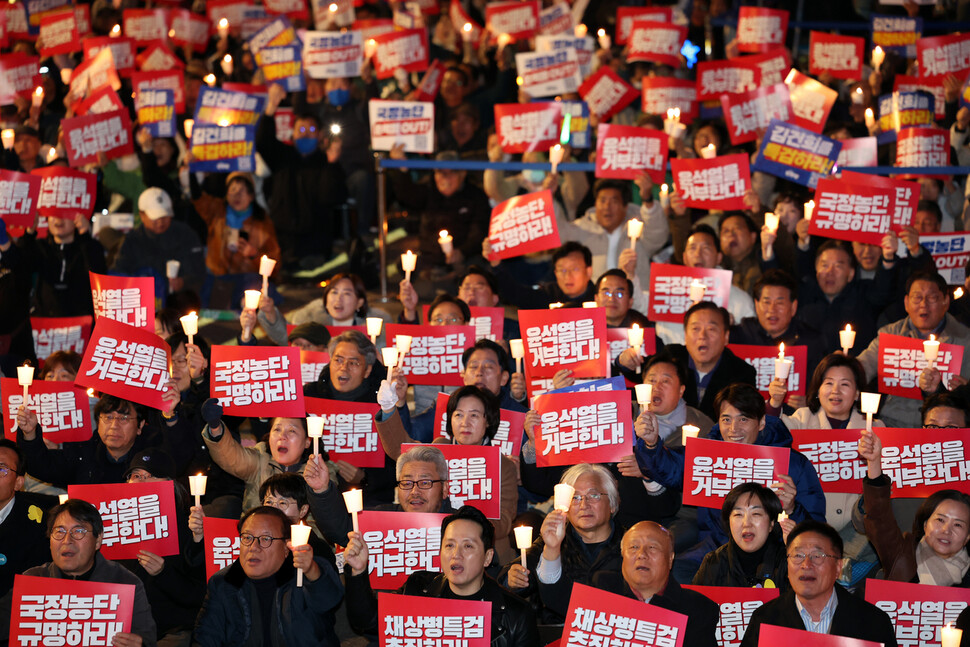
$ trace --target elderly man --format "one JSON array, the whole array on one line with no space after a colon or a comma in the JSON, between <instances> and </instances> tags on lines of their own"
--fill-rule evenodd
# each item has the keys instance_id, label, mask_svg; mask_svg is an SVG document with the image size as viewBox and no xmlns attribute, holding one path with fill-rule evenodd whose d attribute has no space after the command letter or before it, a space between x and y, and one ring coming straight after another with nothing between
<instances>
[{"instance_id":1,"label":"elderly man","mask_svg":"<svg viewBox=\"0 0 970 647\"><path fill-rule=\"evenodd\" d=\"M53 498L38 494L22 492L26 470L26 464L22 451L10 439L0 438L0 518L0 551L6 558L0 566L0 595L6 594L13 585L15 575L50 560L51 556L44 532L44 511L53 503Z\"/></svg>"},{"instance_id":2,"label":"elderly man","mask_svg":"<svg viewBox=\"0 0 970 647\"><path fill-rule=\"evenodd\" d=\"M501 588L494 580L485 574L485 566L491 562L494 551L494 530L490 521L478 510L470 506L465 506L442 520L440 552L441 573L418 571L411 574L405 583L397 592L406 595L434 598L477 600L491 602L491 644L495 647L538 647L539 639L536 618L530 606L523 600ZM374 637L378 629L378 604L368 579L368 547L360 533L351 531L345 552L345 572L347 591L347 611L351 626L359 633Z\"/></svg>"},{"instance_id":3,"label":"elderly man","mask_svg":"<svg viewBox=\"0 0 970 647\"><path fill-rule=\"evenodd\" d=\"M52 561L27 570L24 574L29 576L56 579L74 580L131 585L135 586L131 632L119 632L110 639L114 647L136 647L156 645L156 627L143 583L136 576L122 566L103 557L100 553L103 531L103 522L97 509L88 502L77 499L69 499L49 511L47 531ZM12 590L0 602L0 636L8 636L12 599ZM52 583L51 591L57 590L56 584Z\"/></svg>"},{"instance_id":4,"label":"elderly man","mask_svg":"<svg viewBox=\"0 0 970 647\"><path fill-rule=\"evenodd\" d=\"M341 601L343 588L335 568L322 558L315 558L309 545L293 546L287 538L290 534L290 521L282 511L274 507L260 506L245 513L239 523L240 543L240 558L209 579L208 591L196 623L193 644L203 647L231 645L321 645L336 647L340 644L334 630L334 611ZM297 587L297 568L303 571L302 587Z\"/></svg>"},{"instance_id":5,"label":"elderly man","mask_svg":"<svg viewBox=\"0 0 970 647\"><path fill-rule=\"evenodd\" d=\"M546 308L552 303L574 303L578 306L582 302L594 300L595 292L591 279L593 275L593 255L589 248L579 242L569 241L553 252L552 261L555 282L542 283L538 285L523 285L506 265L498 261L490 261L503 298L507 303L522 308ZM483 254L487 257L490 253L487 236L483 241Z\"/></svg>"},{"instance_id":6,"label":"elderly man","mask_svg":"<svg viewBox=\"0 0 970 647\"><path fill-rule=\"evenodd\" d=\"M761 625L773 625L882 643L886 647L896 647L897 643L894 628L887 614L873 605L851 594L836 582L842 567L843 542L837 531L827 524L816 521L804 521L793 529L787 538L788 575L790 588L779 597L764 604L753 613L740 647L754 647L758 645Z\"/></svg>"},{"instance_id":7,"label":"elderly man","mask_svg":"<svg viewBox=\"0 0 970 647\"><path fill-rule=\"evenodd\" d=\"M304 385L304 395L313 397L337 400L360 402L375 402L375 394L385 374L384 367L377 363L377 350L366 335L356 330L347 330L329 341L330 363L322 372L319 380Z\"/></svg>"}]
</instances>

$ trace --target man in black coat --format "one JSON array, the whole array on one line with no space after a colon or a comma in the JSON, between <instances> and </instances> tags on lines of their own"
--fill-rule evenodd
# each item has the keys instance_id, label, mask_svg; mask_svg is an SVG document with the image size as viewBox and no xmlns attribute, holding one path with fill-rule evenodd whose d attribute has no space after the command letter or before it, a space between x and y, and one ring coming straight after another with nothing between
<instances>
[{"instance_id":1,"label":"man in black coat","mask_svg":"<svg viewBox=\"0 0 970 647\"><path fill-rule=\"evenodd\" d=\"M792 530L787 540L789 589L779 597L763 605L753 613L740 647L758 647L761 624L767 624L882 643L886 647L897 647L897 641L893 625L887 614L873 605L854 596L836 582L841 569L843 542L837 531L824 523L812 520L802 522Z\"/></svg>"},{"instance_id":2,"label":"man in black coat","mask_svg":"<svg viewBox=\"0 0 970 647\"><path fill-rule=\"evenodd\" d=\"M12 588L14 576L30 568L50 561L51 557L45 531L46 527L45 511L57 503L53 497L22 492L26 465L23 455L15 443L5 438L0 438L0 598Z\"/></svg>"}]
</instances>

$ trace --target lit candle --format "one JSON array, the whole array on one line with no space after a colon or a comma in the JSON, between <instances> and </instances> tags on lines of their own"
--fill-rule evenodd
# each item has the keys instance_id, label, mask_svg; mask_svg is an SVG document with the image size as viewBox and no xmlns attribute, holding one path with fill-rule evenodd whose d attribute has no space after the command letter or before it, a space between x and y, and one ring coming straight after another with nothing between
<instances>
[{"instance_id":1,"label":"lit candle","mask_svg":"<svg viewBox=\"0 0 970 647\"><path fill-rule=\"evenodd\" d=\"M565 150L562 145L556 143L549 151L549 157L551 165L551 173L556 174L558 165L562 162Z\"/></svg>"},{"instance_id":2,"label":"lit candle","mask_svg":"<svg viewBox=\"0 0 970 647\"><path fill-rule=\"evenodd\" d=\"M611 48L611 39L604 29L600 28L597 32L598 43L601 49L608 50Z\"/></svg>"},{"instance_id":3,"label":"lit candle","mask_svg":"<svg viewBox=\"0 0 970 647\"><path fill-rule=\"evenodd\" d=\"M378 337L381 333L383 321L380 317L367 317L365 321L366 325L366 331L372 342L376 345Z\"/></svg>"},{"instance_id":4,"label":"lit candle","mask_svg":"<svg viewBox=\"0 0 970 647\"><path fill-rule=\"evenodd\" d=\"M453 237L449 234L447 230L440 230L438 241L442 251L446 256L452 253L453 249Z\"/></svg>"},{"instance_id":5,"label":"lit candle","mask_svg":"<svg viewBox=\"0 0 970 647\"><path fill-rule=\"evenodd\" d=\"M33 367L26 363L22 366L17 367L19 385L23 387L23 405L26 407L28 403L28 390L33 381L34 369Z\"/></svg>"},{"instance_id":6,"label":"lit candle","mask_svg":"<svg viewBox=\"0 0 970 647\"><path fill-rule=\"evenodd\" d=\"M189 476L190 493L195 499L195 506L200 506L201 502L201 498L205 493L206 488L207 476L201 473Z\"/></svg>"},{"instance_id":7,"label":"lit candle","mask_svg":"<svg viewBox=\"0 0 970 647\"><path fill-rule=\"evenodd\" d=\"M784 343L782 342L779 346L778 360L779 359L784 359L785 357L785 352Z\"/></svg>"},{"instance_id":8,"label":"lit candle","mask_svg":"<svg viewBox=\"0 0 970 647\"><path fill-rule=\"evenodd\" d=\"M959 647L962 637L963 630L955 627L952 623L947 623L946 625L940 628L940 633L941 647Z\"/></svg>"},{"instance_id":9,"label":"lit candle","mask_svg":"<svg viewBox=\"0 0 970 647\"><path fill-rule=\"evenodd\" d=\"M875 120L873 111L871 108L867 108L865 112L865 123L868 129L871 130L875 127Z\"/></svg>"},{"instance_id":10,"label":"lit candle","mask_svg":"<svg viewBox=\"0 0 970 647\"><path fill-rule=\"evenodd\" d=\"M176 260L168 260L166 263L166 277L171 280L177 278L179 273L180 265L180 261Z\"/></svg>"},{"instance_id":11,"label":"lit candle","mask_svg":"<svg viewBox=\"0 0 970 647\"><path fill-rule=\"evenodd\" d=\"M32 107L36 108L41 106L44 96L44 90L42 86L38 86L35 90L32 95Z\"/></svg>"},{"instance_id":12,"label":"lit candle","mask_svg":"<svg viewBox=\"0 0 970 647\"><path fill-rule=\"evenodd\" d=\"M812 219L815 207L815 200L810 200L804 204L804 209L805 219L809 221Z\"/></svg>"},{"instance_id":13,"label":"lit candle","mask_svg":"<svg viewBox=\"0 0 970 647\"><path fill-rule=\"evenodd\" d=\"M0 131L0 141L2 141L2 145L4 149L12 150L14 144L15 134L14 129L8 129L10 128Z\"/></svg>"},{"instance_id":14,"label":"lit candle","mask_svg":"<svg viewBox=\"0 0 970 647\"><path fill-rule=\"evenodd\" d=\"M228 77L233 74L233 59L230 54L226 54L220 62L220 65L224 75Z\"/></svg>"},{"instance_id":15,"label":"lit candle","mask_svg":"<svg viewBox=\"0 0 970 647\"><path fill-rule=\"evenodd\" d=\"M308 544L311 527L302 523L302 521L298 524L291 525L291 544L294 549L300 546L304 546ZM303 569L297 569L297 587L303 587Z\"/></svg>"},{"instance_id":16,"label":"lit candle","mask_svg":"<svg viewBox=\"0 0 970 647\"><path fill-rule=\"evenodd\" d=\"M335 14L338 10L339 8L337 4L338 3L331 3L328 8L330 12Z\"/></svg>"},{"instance_id":17,"label":"lit candle","mask_svg":"<svg viewBox=\"0 0 970 647\"><path fill-rule=\"evenodd\" d=\"M186 119L183 124L184 133L186 138L187 139L191 140L194 124L194 119ZM213 78L213 84L214 82L214 76Z\"/></svg>"},{"instance_id":18,"label":"lit candle","mask_svg":"<svg viewBox=\"0 0 970 647\"><path fill-rule=\"evenodd\" d=\"M549 303L549 309L559 309L563 307L565 303L559 302Z\"/></svg>"},{"instance_id":19,"label":"lit candle","mask_svg":"<svg viewBox=\"0 0 970 647\"><path fill-rule=\"evenodd\" d=\"M652 401L652 392L653 384L637 384L635 387L635 391L638 404L644 409L648 409Z\"/></svg>"},{"instance_id":20,"label":"lit candle","mask_svg":"<svg viewBox=\"0 0 970 647\"><path fill-rule=\"evenodd\" d=\"M585 24L579 24L574 27L574 34L576 38L584 38L589 30Z\"/></svg>"},{"instance_id":21,"label":"lit candle","mask_svg":"<svg viewBox=\"0 0 970 647\"><path fill-rule=\"evenodd\" d=\"M851 99L853 104L858 105L862 104L864 101L864 93L861 87L857 87L853 93Z\"/></svg>"},{"instance_id":22,"label":"lit candle","mask_svg":"<svg viewBox=\"0 0 970 647\"><path fill-rule=\"evenodd\" d=\"M840 344L845 355L848 356L849 353L855 342L856 332L851 329L851 325L847 324L845 329L840 331Z\"/></svg>"},{"instance_id":23,"label":"lit candle","mask_svg":"<svg viewBox=\"0 0 970 647\"><path fill-rule=\"evenodd\" d=\"M112 28L110 32L110 37L115 38L119 37L121 34L121 24L115 24Z\"/></svg>"},{"instance_id":24,"label":"lit candle","mask_svg":"<svg viewBox=\"0 0 970 647\"><path fill-rule=\"evenodd\" d=\"M628 339L630 347L634 349L638 355L644 340L644 330L638 326L635 322L632 327L628 329ZM638 375L642 371L642 366L638 365L637 371Z\"/></svg>"},{"instance_id":25,"label":"lit candle","mask_svg":"<svg viewBox=\"0 0 970 647\"><path fill-rule=\"evenodd\" d=\"M378 45L376 39L369 39L365 42L364 49L365 59L369 59L373 57L377 50Z\"/></svg>"},{"instance_id":26,"label":"lit candle","mask_svg":"<svg viewBox=\"0 0 970 647\"><path fill-rule=\"evenodd\" d=\"M210 73L205 76L203 80L207 85L211 87L215 86L216 82L216 78L214 74Z\"/></svg>"},{"instance_id":27,"label":"lit candle","mask_svg":"<svg viewBox=\"0 0 970 647\"><path fill-rule=\"evenodd\" d=\"M46 158L48 164L56 160L58 156L56 147L52 146L48 149Z\"/></svg>"},{"instance_id":28,"label":"lit candle","mask_svg":"<svg viewBox=\"0 0 970 647\"><path fill-rule=\"evenodd\" d=\"M871 56L871 60L872 68L878 72L885 57L885 53L880 46L876 46L873 50Z\"/></svg>"},{"instance_id":29,"label":"lit candle","mask_svg":"<svg viewBox=\"0 0 970 647\"><path fill-rule=\"evenodd\" d=\"M516 364L516 373L522 373L522 361L524 357L524 343L522 339L514 339L509 341L510 350Z\"/></svg>"},{"instance_id":30,"label":"lit candle","mask_svg":"<svg viewBox=\"0 0 970 647\"><path fill-rule=\"evenodd\" d=\"M516 82L517 86L521 87L523 85L524 81L522 76L517 76L516 78Z\"/></svg>"},{"instance_id":31,"label":"lit candle","mask_svg":"<svg viewBox=\"0 0 970 647\"><path fill-rule=\"evenodd\" d=\"M504 49L508 44L512 42L512 37L507 33L500 33L497 39L498 47L497 52L497 56L501 56Z\"/></svg>"},{"instance_id":32,"label":"lit candle","mask_svg":"<svg viewBox=\"0 0 970 647\"><path fill-rule=\"evenodd\" d=\"M953 295L953 299L959 299L963 297L964 295L964 291L962 287L958 287L954 290Z\"/></svg>"},{"instance_id":33,"label":"lit candle","mask_svg":"<svg viewBox=\"0 0 970 647\"><path fill-rule=\"evenodd\" d=\"M593 309L599 307L597 303L594 301L588 301L582 303L582 308L587 309Z\"/></svg>"},{"instance_id":34,"label":"lit candle","mask_svg":"<svg viewBox=\"0 0 970 647\"><path fill-rule=\"evenodd\" d=\"M194 335L198 333L198 320L199 318L196 312L190 312L190 313L181 317L180 318L183 330L187 337L189 345L193 344Z\"/></svg>"},{"instance_id":35,"label":"lit candle","mask_svg":"<svg viewBox=\"0 0 970 647\"><path fill-rule=\"evenodd\" d=\"M513 528L517 547L521 552L521 564L523 568L527 568L526 563L526 551L532 544L532 536L533 530L531 526L522 526Z\"/></svg>"},{"instance_id":36,"label":"lit candle","mask_svg":"<svg viewBox=\"0 0 970 647\"><path fill-rule=\"evenodd\" d=\"M680 116L681 112L679 107L667 109L667 116L664 122L664 130L671 140L673 145L678 140L683 137L686 132L686 126L680 122Z\"/></svg>"},{"instance_id":37,"label":"lit candle","mask_svg":"<svg viewBox=\"0 0 970 647\"><path fill-rule=\"evenodd\" d=\"M931 334L929 339L923 342L923 350L925 358L930 368L932 368L937 358L940 345L940 342L935 337L935 335Z\"/></svg>"},{"instance_id":38,"label":"lit candle","mask_svg":"<svg viewBox=\"0 0 970 647\"><path fill-rule=\"evenodd\" d=\"M644 225L643 221L638 218L631 218L627 223L627 232L631 242L630 249L635 249L637 239L641 236Z\"/></svg>"},{"instance_id":39,"label":"lit candle","mask_svg":"<svg viewBox=\"0 0 970 647\"><path fill-rule=\"evenodd\" d=\"M395 346L388 347L381 348L382 359L384 364L388 371L388 378L390 378L390 371L396 366L399 352Z\"/></svg>"},{"instance_id":40,"label":"lit candle","mask_svg":"<svg viewBox=\"0 0 970 647\"><path fill-rule=\"evenodd\" d=\"M67 501L69 500L69 495L65 493L66 494L59 494L58 496L59 500L59 504L63 504Z\"/></svg>"},{"instance_id":41,"label":"lit candle","mask_svg":"<svg viewBox=\"0 0 970 647\"><path fill-rule=\"evenodd\" d=\"M347 510L352 514L353 528L354 532L359 532L358 512L363 511L362 490L358 489L351 489L343 493L343 496Z\"/></svg>"},{"instance_id":42,"label":"lit candle","mask_svg":"<svg viewBox=\"0 0 970 647\"><path fill-rule=\"evenodd\" d=\"M73 70L70 68L61 68L60 71L60 75L62 82L65 86L70 86L70 81L73 75Z\"/></svg>"},{"instance_id":43,"label":"lit candle","mask_svg":"<svg viewBox=\"0 0 970 647\"><path fill-rule=\"evenodd\" d=\"M228 19L224 17L219 20L218 25L218 30L219 38L223 39L227 38L229 30L229 23Z\"/></svg>"},{"instance_id":44,"label":"lit candle","mask_svg":"<svg viewBox=\"0 0 970 647\"><path fill-rule=\"evenodd\" d=\"M258 309L262 293L258 290L244 290L244 307L245 309L254 311Z\"/></svg>"},{"instance_id":45,"label":"lit candle","mask_svg":"<svg viewBox=\"0 0 970 647\"><path fill-rule=\"evenodd\" d=\"M697 438L700 430L699 427L692 425L686 425L686 424L681 427L682 431L682 445L686 448L686 443L688 438Z\"/></svg>"},{"instance_id":46,"label":"lit candle","mask_svg":"<svg viewBox=\"0 0 970 647\"><path fill-rule=\"evenodd\" d=\"M669 206L669 189L668 184L664 183L660 187L659 196L662 209L667 209Z\"/></svg>"},{"instance_id":47,"label":"lit candle","mask_svg":"<svg viewBox=\"0 0 970 647\"><path fill-rule=\"evenodd\" d=\"M777 234L778 229L780 220L778 216L774 213L770 212L765 212L765 225L769 230L773 234Z\"/></svg>"},{"instance_id":48,"label":"lit candle","mask_svg":"<svg viewBox=\"0 0 970 647\"><path fill-rule=\"evenodd\" d=\"M792 365L792 361L785 358L785 346L783 342L779 346L779 352L778 356L775 360L775 371L774 375L776 379L787 380Z\"/></svg>"},{"instance_id":49,"label":"lit candle","mask_svg":"<svg viewBox=\"0 0 970 647\"><path fill-rule=\"evenodd\" d=\"M861 411L866 414L867 420L866 430L871 433L873 416L878 410L881 394L879 393L873 393L863 392L859 395L861 399L860 406Z\"/></svg>"},{"instance_id":50,"label":"lit candle","mask_svg":"<svg viewBox=\"0 0 970 647\"><path fill-rule=\"evenodd\" d=\"M779 523L788 519L788 517L787 513L783 510L778 514L777 520Z\"/></svg>"},{"instance_id":51,"label":"lit candle","mask_svg":"<svg viewBox=\"0 0 970 647\"><path fill-rule=\"evenodd\" d=\"M402 268L405 272L405 281L410 282L410 275L412 271L414 271L416 264L416 255L411 250L407 250L401 257Z\"/></svg>"},{"instance_id":52,"label":"lit candle","mask_svg":"<svg viewBox=\"0 0 970 647\"><path fill-rule=\"evenodd\" d=\"M263 279L262 286L262 292L264 295L268 295L268 281L274 270L276 265L276 260L272 259L265 255L263 255L260 260L259 272Z\"/></svg>"},{"instance_id":53,"label":"lit candle","mask_svg":"<svg viewBox=\"0 0 970 647\"><path fill-rule=\"evenodd\" d=\"M395 338L395 344L399 352L398 357L399 364L403 365L404 357L409 351L413 337L409 335L398 334Z\"/></svg>"},{"instance_id":54,"label":"lit candle","mask_svg":"<svg viewBox=\"0 0 970 647\"><path fill-rule=\"evenodd\" d=\"M323 417L317 416L307 417L307 428L308 436L313 439L313 455L319 455L319 440L322 436L325 421Z\"/></svg>"},{"instance_id":55,"label":"lit candle","mask_svg":"<svg viewBox=\"0 0 970 647\"><path fill-rule=\"evenodd\" d=\"M714 159L717 154L715 145L712 143L702 148L701 155L703 159Z\"/></svg>"},{"instance_id":56,"label":"lit candle","mask_svg":"<svg viewBox=\"0 0 970 647\"><path fill-rule=\"evenodd\" d=\"M575 490L571 485L562 483L554 485L554 509L559 510L566 513L570 508Z\"/></svg>"},{"instance_id":57,"label":"lit candle","mask_svg":"<svg viewBox=\"0 0 970 647\"><path fill-rule=\"evenodd\" d=\"M689 298L693 304L696 304L703 300L706 293L706 285L702 280L694 278L689 287Z\"/></svg>"}]
</instances>

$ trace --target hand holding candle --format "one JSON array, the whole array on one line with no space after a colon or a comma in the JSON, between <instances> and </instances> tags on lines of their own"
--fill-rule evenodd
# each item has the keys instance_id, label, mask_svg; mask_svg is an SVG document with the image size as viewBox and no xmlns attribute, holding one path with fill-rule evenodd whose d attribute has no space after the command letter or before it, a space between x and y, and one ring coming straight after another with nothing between
<instances>
[{"instance_id":1,"label":"hand holding candle","mask_svg":"<svg viewBox=\"0 0 970 647\"><path fill-rule=\"evenodd\" d=\"M706 285L701 279L693 279L689 287L689 298L693 304L696 304L703 300L706 293Z\"/></svg>"},{"instance_id":2,"label":"hand holding candle","mask_svg":"<svg viewBox=\"0 0 970 647\"><path fill-rule=\"evenodd\" d=\"M641 236L644 225L643 221L638 218L631 218L627 223L627 233L631 242L630 249L635 249L637 239Z\"/></svg>"},{"instance_id":3,"label":"hand holding candle","mask_svg":"<svg viewBox=\"0 0 970 647\"><path fill-rule=\"evenodd\" d=\"M305 524L302 521L298 524L291 525L291 544L294 549L298 547L308 545L311 527ZM303 569L297 569L297 587L303 587Z\"/></svg>"},{"instance_id":4,"label":"hand holding candle","mask_svg":"<svg viewBox=\"0 0 970 647\"><path fill-rule=\"evenodd\" d=\"M940 342L935 337L935 335L931 334L928 340L923 341L923 350L925 358L928 363L928 368L933 368L935 362L938 356L940 346Z\"/></svg>"},{"instance_id":5,"label":"hand holding candle","mask_svg":"<svg viewBox=\"0 0 970 647\"><path fill-rule=\"evenodd\" d=\"M643 410L649 410L652 399L652 392L653 384L637 384L635 386L636 400Z\"/></svg>"},{"instance_id":6,"label":"hand holding candle","mask_svg":"<svg viewBox=\"0 0 970 647\"><path fill-rule=\"evenodd\" d=\"M411 250L407 250L401 257L402 268L405 273L405 281L410 282L410 276L412 271L414 271L416 264L416 255Z\"/></svg>"},{"instance_id":7,"label":"hand holding candle","mask_svg":"<svg viewBox=\"0 0 970 647\"><path fill-rule=\"evenodd\" d=\"M193 338L198 332L198 315L194 312L190 312L190 313L181 317L180 318L184 333L187 336L189 345L193 344Z\"/></svg>"},{"instance_id":8,"label":"hand holding candle","mask_svg":"<svg viewBox=\"0 0 970 647\"><path fill-rule=\"evenodd\" d=\"M681 427L682 431L682 445L686 448L686 443L688 438L697 438L700 430L699 427L692 425L686 425L686 424Z\"/></svg>"},{"instance_id":9,"label":"hand holding candle","mask_svg":"<svg viewBox=\"0 0 970 647\"><path fill-rule=\"evenodd\" d=\"M516 363L516 373L522 373L522 360L524 357L524 343L522 339L516 339L512 340L509 340L510 350L513 357Z\"/></svg>"},{"instance_id":10,"label":"hand holding candle","mask_svg":"<svg viewBox=\"0 0 970 647\"><path fill-rule=\"evenodd\" d=\"M527 568L527 563L526 554L527 550L532 544L532 538L533 530L531 526L522 526L514 528L515 539L517 548L521 551L521 564L523 568Z\"/></svg>"},{"instance_id":11,"label":"hand holding candle","mask_svg":"<svg viewBox=\"0 0 970 647\"><path fill-rule=\"evenodd\" d=\"M880 393L861 392L860 397L860 410L865 413L867 418L866 427L866 432L872 433L872 423L874 414L878 411L881 395Z\"/></svg>"},{"instance_id":12,"label":"hand holding candle","mask_svg":"<svg viewBox=\"0 0 970 647\"><path fill-rule=\"evenodd\" d=\"M562 162L565 150L561 144L555 144L549 151L549 155L552 175L556 173L558 165Z\"/></svg>"},{"instance_id":13,"label":"hand holding candle","mask_svg":"<svg viewBox=\"0 0 970 647\"><path fill-rule=\"evenodd\" d=\"M363 511L362 490L358 489L351 489L343 493L343 496L347 510L352 514L353 529L355 533L359 533L358 513Z\"/></svg>"},{"instance_id":14,"label":"hand holding candle","mask_svg":"<svg viewBox=\"0 0 970 647\"><path fill-rule=\"evenodd\" d=\"M195 506L201 506L201 498L205 493L207 480L207 476L201 473L199 474L189 476L190 493L195 499Z\"/></svg>"},{"instance_id":15,"label":"hand holding candle","mask_svg":"<svg viewBox=\"0 0 970 647\"><path fill-rule=\"evenodd\" d=\"M570 485L561 483L554 486L554 509L564 512L568 512L572 502L572 498L576 490Z\"/></svg>"},{"instance_id":16,"label":"hand holding candle","mask_svg":"<svg viewBox=\"0 0 970 647\"><path fill-rule=\"evenodd\" d=\"M311 416L307 418L307 432L309 437L313 439L313 454L319 456L319 441L322 436L325 421L323 417L319 416Z\"/></svg>"},{"instance_id":17,"label":"hand holding candle","mask_svg":"<svg viewBox=\"0 0 970 647\"><path fill-rule=\"evenodd\" d=\"M814 211L816 205L814 200L810 200L804 204L804 216L806 220L811 221Z\"/></svg>"},{"instance_id":18,"label":"hand holding candle","mask_svg":"<svg viewBox=\"0 0 970 647\"><path fill-rule=\"evenodd\" d=\"M265 255L261 256L259 272L263 279L262 288L262 294L268 295L268 281L274 270L276 265L276 260L270 258Z\"/></svg>"},{"instance_id":19,"label":"hand holding candle","mask_svg":"<svg viewBox=\"0 0 970 647\"><path fill-rule=\"evenodd\" d=\"M440 230L438 241L443 253L446 257L453 252L453 237L449 234L447 230Z\"/></svg>"},{"instance_id":20,"label":"hand holding candle","mask_svg":"<svg viewBox=\"0 0 970 647\"><path fill-rule=\"evenodd\" d=\"M871 65L874 71L878 72L883 62L885 57L885 53L880 46L876 46L873 50L871 56Z\"/></svg>"},{"instance_id":21,"label":"hand holding candle","mask_svg":"<svg viewBox=\"0 0 970 647\"><path fill-rule=\"evenodd\" d=\"M946 625L940 628L940 633L941 647L959 647L960 643L961 643L963 630L955 627L952 623L947 623Z\"/></svg>"},{"instance_id":22,"label":"hand holding candle","mask_svg":"<svg viewBox=\"0 0 970 647\"><path fill-rule=\"evenodd\" d=\"M642 328L640 328L638 324L634 323L632 327L628 329L628 341L631 348L632 348L639 354L644 341L644 332ZM641 369L639 365L637 371L639 373Z\"/></svg>"},{"instance_id":23,"label":"hand holding candle","mask_svg":"<svg viewBox=\"0 0 970 647\"><path fill-rule=\"evenodd\" d=\"M787 380L791 370L793 362L785 358L784 343L781 343L779 349L779 354L775 361L775 368L774 375L775 379Z\"/></svg>"},{"instance_id":24,"label":"hand holding candle","mask_svg":"<svg viewBox=\"0 0 970 647\"><path fill-rule=\"evenodd\" d=\"M764 217L765 225L771 232L773 234L777 234L779 226L780 221L779 216L772 212L766 212Z\"/></svg>"},{"instance_id":25,"label":"hand holding candle","mask_svg":"<svg viewBox=\"0 0 970 647\"><path fill-rule=\"evenodd\" d=\"M34 368L26 363L22 366L17 367L19 385L23 387L23 406L27 407L28 401L28 391L29 387L32 383L34 374Z\"/></svg>"}]
</instances>

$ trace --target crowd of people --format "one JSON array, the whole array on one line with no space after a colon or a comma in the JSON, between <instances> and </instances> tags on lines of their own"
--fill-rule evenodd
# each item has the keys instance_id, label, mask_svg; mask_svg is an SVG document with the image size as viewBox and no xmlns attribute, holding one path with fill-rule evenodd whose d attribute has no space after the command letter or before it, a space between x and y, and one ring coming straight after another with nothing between
<instances>
[{"instance_id":1,"label":"crowd of people","mask_svg":"<svg viewBox=\"0 0 970 647\"><path fill-rule=\"evenodd\" d=\"M41 367L37 379L73 383L83 360L73 349L38 357L31 319L94 315L89 273L154 277L158 299L155 330L171 349L170 380L157 410L106 392L92 396L94 433L84 442L51 443L34 408L20 405L0 453L0 643L8 640L15 575L135 585L131 630L113 635L113 645L337 645L351 630L376 644L381 638L379 603L371 582L372 552L345 506L342 491L361 489L365 511L441 514L440 571L415 570L398 592L413 596L490 602L492 645L536 647L565 627L574 584L586 585L689 616L682 647L716 647L719 606L689 586L779 588L780 595L754 611L740 644L755 647L763 624L873 641L895 647L897 634L888 615L860 595L872 578L950 587L970 587L970 499L964 484L921 499L892 498L893 482L883 468L881 428L904 428L929 441L937 430L970 428L970 284L948 285L920 236L970 229L966 175L916 176L920 198L911 223L884 234L878 246L809 234L808 187L756 170L740 211L691 208L673 181L662 190L645 169L633 180L604 179L579 170L464 171L450 164L458 160L547 162L545 150L511 156L496 135L493 106L554 97L531 97L516 84L515 54L534 50L533 39L465 38L446 2L422 2L417 16L411 3L366 4L350 9L358 21L408 20L428 30L430 59L444 63L435 101L435 170L430 178L402 168L387 170L387 205L417 237L417 266L399 285L399 310L370 304L375 275L365 262L327 277L318 299L286 308L276 288L336 254L335 241L369 242L380 224L367 101L375 98L417 100L421 74L403 70L379 80L368 58L357 78L305 78L305 91L265 83L240 23L213 30L204 52L175 46L186 108L172 137L154 137L134 119L135 154L87 165L98 180L90 211L10 228L0 217L0 375L12 378L23 363ZM655 335L655 352L621 351L605 376L653 386L649 402L631 396L630 452L616 463L540 467L537 452L541 422L523 371L512 359L509 341L521 339L518 310L591 307L603 310L608 328L639 327ZM374 404L384 465L365 468L314 450L305 417L232 417L210 393L212 345L292 346L328 354L328 363L303 394L334 401ZM71 485L174 481L180 553L163 557L146 550L117 563L100 555L105 526L97 508L80 498L55 499ZM401 366L385 366L376 342L359 330L367 320L436 326L471 324L473 308L505 306L501 337L477 339L462 355L459 386L411 385ZM0 123L14 135L3 151L2 169L21 173L70 163L59 125L79 108L69 78L85 58L78 52L40 58L36 77L43 93L0 108ZM195 171L186 128L202 88L230 84L265 96L254 138L257 170L223 173ZM685 427L717 441L788 449L788 470L773 483L739 482L716 509L685 504ZM449 466L440 444L492 445L504 410L525 415L512 455L501 454L498 518L450 501ZM812 75L837 94L822 133L841 142L880 134L880 122L865 118L902 76L917 76L916 59L893 49L856 80ZM885 394L871 425L859 408L860 393L880 391L880 333L962 347L962 363L942 372L931 362L918 373L919 398ZM497 261L489 242L491 208L509 197L550 190L560 242L555 248ZM615 44L618 2L573 3L574 21L599 34L589 69L609 68L637 89L651 76L694 80L694 62L684 55L679 66L626 60L626 48ZM649 319L652 262L733 273L727 301L695 300L678 323ZM793 447L793 430L863 429L852 459L866 470L862 495L827 492L812 461ZM723 2L695 2L671 7L701 61L738 57L734 30L710 19L735 15ZM669 134L670 158L689 159L741 153L753 159L762 141L734 145L723 118L713 115ZM805 348L807 388L798 396L778 377L759 392L757 371L728 345ZM952 73L941 80L939 127L950 130L949 158L957 165L970 162L970 112L960 91L966 80ZM205 517L238 520L239 558L207 579L203 552ZM567 144L564 161L594 161L597 126L607 123L663 130L665 115L643 113L638 100L608 119L587 115L588 150ZM184 334L178 318L202 307L239 312L235 340ZM90 5L92 34L115 35L134 0ZM256 307L243 307L243 290L259 285L262 256L280 260ZM879 11L924 18L952 18L947 7L907 3ZM849 2L836 7L803 7L805 18L860 20ZM11 35L8 52L36 56L45 43ZM293 20L295 29L338 30L332 15ZM519 558L512 527L532 525L536 539ZM484 1L454 2L469 19L486 25ZM192 506L187 476L209 476L203 500ZM312 526L310 543L296 546L286 538L295 522ZM122 78L114 97L134 115L131 79ZM583 383L564 367L551 380L556 390ZM568 506L552 505L557 483L574 489ZM879 141L879 163L893 164L896 144ZM448 394L442 434L435 405L440 393ZM281 132L280 109L292 109L292 133ZM399 143L386 152L392 160L415 158ZM640 222L643 234L628 245L627 222ZM792 51L793 66L808 74L803 52ZM850 345L839 336L848 323L856 333ZM437 241L442 228L454 237L447 249ZM961 613L956 626L970 629L970 610ZM562 93L555 100L581 101L580 93ZM112 216L133 213L131 227Z\"/></svg>"}]
</instances>

